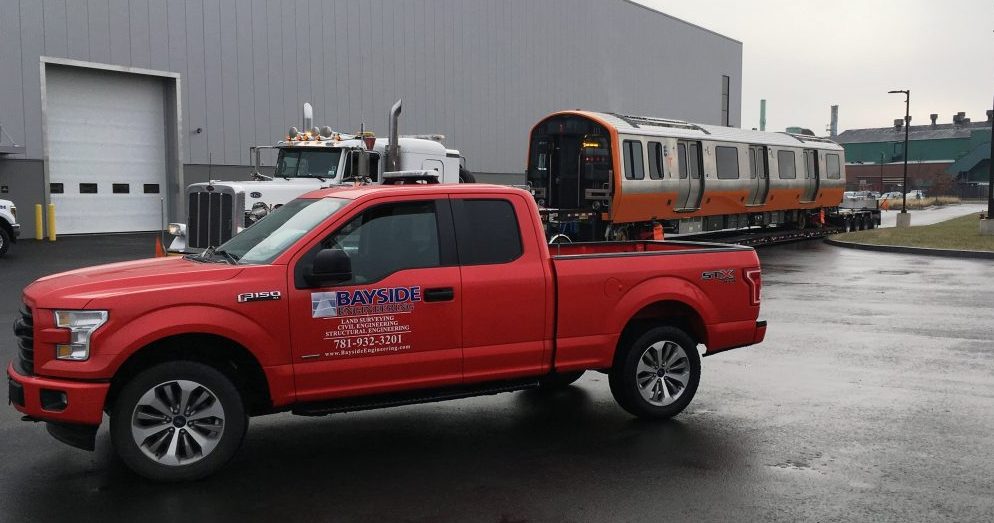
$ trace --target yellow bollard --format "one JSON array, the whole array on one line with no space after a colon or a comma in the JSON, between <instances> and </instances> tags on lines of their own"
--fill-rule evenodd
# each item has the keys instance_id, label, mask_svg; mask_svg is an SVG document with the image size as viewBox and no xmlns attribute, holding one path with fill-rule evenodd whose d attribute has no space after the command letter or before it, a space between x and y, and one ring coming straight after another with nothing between
<instances>
[{"instance_id":1,"label":"yellow bollard","mask_svg":"<svg viewBox=\"0 0 994 523\"><path fill-rule=\"evenodd\" d=\"M56 241L56 226L55 205L50 203L48 206L48 214L47 218L48 224L48 239L53 242Z\"/></svg>"},{"instance_id":2,"label":"yellow bollard","mask_svg":"<svg viewBox=\"0 0 994 523\"><path fill-rule=\"evenodd\" d=\"M43 218L42 205L40 204L35 204L35 239L41 241L44 237Z\"/></svg>"}]
</instances>

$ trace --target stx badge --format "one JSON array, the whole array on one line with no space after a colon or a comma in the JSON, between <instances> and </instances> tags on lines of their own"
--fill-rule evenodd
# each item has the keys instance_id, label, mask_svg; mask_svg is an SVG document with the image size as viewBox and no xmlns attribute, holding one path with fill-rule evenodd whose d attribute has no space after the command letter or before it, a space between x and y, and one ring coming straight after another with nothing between
<instances>
[{"instance_id":1,"label":"stx badge","mask_svg":"<svg viewBox=\"0 0 994 523\"><path fill-rule=\"evenodd\" d=\"M701 278L704 281L716 280L727 283L731 283L735 282L735 269L723 269L721 270L703 272Z\"/></svg>"},{"instance_id":2,"label":"stx badge","mask_svg":"<svg viewBox=\"0 0 994 523\"><path fill-rule=\"evenodd\" d=\"M260 301L281 300L281 292L277 290L278 291L265 291L244 293L237 295L237 302L242 303L256 301Z\"/></svg>"}]
</instances>

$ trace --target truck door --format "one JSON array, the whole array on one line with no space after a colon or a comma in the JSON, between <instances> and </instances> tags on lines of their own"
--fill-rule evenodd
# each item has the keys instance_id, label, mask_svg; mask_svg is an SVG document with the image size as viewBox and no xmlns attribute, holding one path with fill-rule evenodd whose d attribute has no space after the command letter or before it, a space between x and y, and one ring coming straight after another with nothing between
<instances>
[{"instance_id":1,"label":"truck door","mask_svg":"<svg viewBox=\"0 0 994 523\"><path fill-rule=\"evenodd\" d=\"M805 183L802 197L802 201L810 202L815 200L819 187L819 174L817 150L804 150L805 162Z\"/></svg>"},{"instance_id":2,"label":"truck door","mask_svg":"<svg viewBox=\"0 0 994 523\"><path fill-rule=\"evenodd\" d=\"M703 191L702 160L700 142L679 142L677 146L679 169L679 187L677 201L677 210L689 211L698 209Z\"/></svg>"},{"instance_id":3,"label":"truck door","mask_svg":"<svg viewBox=\"0 0 994 523\"><path fill-rule=\"evenodd\" d=\"M548 370L551 354L552 313L550 267L539 253L545 239L536 236L531 220L532 209L524 198L498 199L481 195L477 197L463 196L451 200L456 231L463 290L463 341L464 379L467 383L498 380L539 374Z\"/></svg>"},{"instance_id":4,"label":"truck door","mask_svg":"<svg viewBox=\"0 0 994 523\"><path fill-rule=\"evenodd\" d=\"M750 180L751 184L750 188L749 205L762 205L766 203L769 185L767 153L767 148L763 146L750 146Z\"/></svg>"},{"instance_id":5,"label":"truck door","mask_svg":"<svg viewBox=\"0 0 994 523\"><path fill-rule=\"evenodd\" d=\"M312 401L348 395L388 392L462 382L462 309L460 272L455 260L451 214L446 200L405 200L369 205L345 224L310 246L293 264L290 289L291 346L298 401ZM350 277L339 283L314 283L306 277L321 249L342 249L352 264Z\"/></svg>"}]
</instances>

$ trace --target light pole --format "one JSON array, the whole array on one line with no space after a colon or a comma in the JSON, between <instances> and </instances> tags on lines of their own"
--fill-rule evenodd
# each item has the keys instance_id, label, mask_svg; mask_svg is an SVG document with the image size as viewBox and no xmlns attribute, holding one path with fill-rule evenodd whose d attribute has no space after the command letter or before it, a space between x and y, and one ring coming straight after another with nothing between
<instances>
[{"instance_id":1,"label":"light pole","mask_svg":"<svg viewBox=\"0 0 994 523\"><path fill-rule=\"evenodd\" d=\"M908 188L907 177L907 167L909 152L908 148L910 121L910 90L890 90L888 94L898 94L903 93L906 97L905 135L904 146L903 186L902 189L902 214L906 214L906 197Z\"/></svg>"}]
</instances>

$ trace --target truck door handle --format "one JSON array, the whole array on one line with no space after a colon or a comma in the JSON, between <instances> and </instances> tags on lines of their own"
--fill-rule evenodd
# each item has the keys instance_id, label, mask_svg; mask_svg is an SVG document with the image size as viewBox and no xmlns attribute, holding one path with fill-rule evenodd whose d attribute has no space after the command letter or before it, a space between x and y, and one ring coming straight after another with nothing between
<instances>
[{"instance_id":1,"label":"truck door handle","mask_svg":"<svg viewBox=\"0 0 994 523\"><path fill-rule=\"evenodd\" d=\"M426 289L424 293L424 301L428 302L443 301L451 301L454 297L454 289L451 287L446 287L444 288L438 288Z\"/></svg>"}]
</instances>

